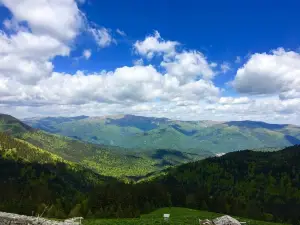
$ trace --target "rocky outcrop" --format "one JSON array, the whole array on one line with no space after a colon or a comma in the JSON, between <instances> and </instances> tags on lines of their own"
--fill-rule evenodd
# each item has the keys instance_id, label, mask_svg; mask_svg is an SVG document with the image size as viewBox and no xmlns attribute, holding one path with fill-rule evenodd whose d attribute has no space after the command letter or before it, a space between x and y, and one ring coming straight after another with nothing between
<instances>
[{"instance_id":1,"label":"rocky outcrop","mask_svg":"<svg viewBox=\"0 0 300 225\"><path fill-rule=\"evenodd\" d=\"M220 217L219 217L212 220L204 219L206 220L199 220L199 224L202 225L242 225L240 224L242 223L237 220L227 215L224 216Z\"/></svg>"},{"instance_id":2,"label":"rocky outcrop","mask_svg":"<svg viewBox=\"0 0 300 225\"><path fill-rule=\"evenodd\" d=\"M0 212L0 225L80 225L81 223L82 218L72 218L64 221L58 222L60 221L55 221L38 217L34 217L21 215L15 214L10 213Z\"/></svg>"}]
</instances>

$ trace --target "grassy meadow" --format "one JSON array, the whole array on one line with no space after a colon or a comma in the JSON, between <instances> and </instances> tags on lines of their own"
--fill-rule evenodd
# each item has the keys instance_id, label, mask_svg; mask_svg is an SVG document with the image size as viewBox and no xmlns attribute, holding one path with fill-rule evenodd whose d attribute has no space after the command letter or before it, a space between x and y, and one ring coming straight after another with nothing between
<instances>
[{"instance_id":1,"label":"grassy meadow","mask_svg":"<svg viewBox=\"0 0 300 225\"><path fill-rule=\"evenodd\" d=\"M139 218L129 219L87 219L83 221L83 225L151 225L160 224L181 225L194 225L199 224L199 219L213 219L220 216L225 215L216 213L185 208L171 207L173 208L162 208L155 211L151 213L143 215ZM254 220L237 217L234 217L242 222L246 222L247 225L280 225L279 223L275 223L262 221L258 221ZM170 215L169 223L164 222L163 217L164 213L169 213Z\"/></svg>"}]
</instances>

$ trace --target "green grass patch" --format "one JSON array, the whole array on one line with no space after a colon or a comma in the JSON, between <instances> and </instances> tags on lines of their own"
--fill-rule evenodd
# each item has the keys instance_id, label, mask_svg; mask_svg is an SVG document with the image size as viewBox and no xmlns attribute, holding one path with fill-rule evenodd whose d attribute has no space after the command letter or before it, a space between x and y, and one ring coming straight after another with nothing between
<instances>
[{"instance_id":1,"label":"green grass patch","mask_svg":"<svg viewBox=\"0 0 300 225\"><path fill-rule=\"evenodd\" d=\"M220 216L225 215L211 212L195 210L186 208L173 207L171 208L162 208L155 211L151 213L143 215L139 218L129 219L87 219L83 221L83 225L151 225L160 224L181 225L199 225L199 219L213 219ZM244 222L248 225L281 225L278 223L274 223L254 220L237 217L233 217L240 221ZM170 215L169 223L165 222L164 223L163 214L169 213Z\"/></svg>"}]
</instances>

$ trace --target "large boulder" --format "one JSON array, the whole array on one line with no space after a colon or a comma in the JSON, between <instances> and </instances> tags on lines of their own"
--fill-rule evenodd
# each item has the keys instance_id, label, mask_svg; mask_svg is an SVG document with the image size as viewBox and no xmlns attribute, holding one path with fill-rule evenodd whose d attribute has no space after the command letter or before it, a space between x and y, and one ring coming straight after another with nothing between
<instances>
[{"instance_id":1,"label":"large boulder","mask_svg":"<svg viewBox=\"0 0 300 225\"><path fill-rule=\"evenodd\" d=\"M227 215L224 216L220 217L219 217L212 220L212 223L215 225L241 225L241 223L237 220Z\"/></svg>"}]
</instances>

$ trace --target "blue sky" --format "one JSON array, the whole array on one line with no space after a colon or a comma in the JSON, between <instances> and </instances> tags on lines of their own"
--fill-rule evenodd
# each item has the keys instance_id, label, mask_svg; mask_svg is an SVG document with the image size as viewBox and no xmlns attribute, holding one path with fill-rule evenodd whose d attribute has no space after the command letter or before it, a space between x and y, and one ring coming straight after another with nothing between
<instances>
[{"instance_id":1,"label":"blue sky","mask_svg":"<svg viewBox=\"0 0 300 225\"><path fill-rule=\"evenodd\" d=\"M284 1L251 1L250 5L242 1L183 1L162 1L158 0L150 1L113 1L90 1L90 4L86 4L81 7L87 13L87 17L92 21L99 24L104 24L114 30L118 28L124 30L128 35L128 39L122 41L118 47L110 49L113 57L109 60L117 63L119 61L126 65L130 62L131 54L130 47L137 40L143 39L147 34L151 34L154 30L158 30L165 40L175 40L183 43L185 48L200 50L213 60L223 61L224 60L234 61L237 56L245 56L251 52L263 52L280 47L295 49L299 47L300 30L299 25L300 17L299 12L300 2L296 1L290 5ZM103 52L106 57L109 52ZM276 4L276 2L280 2L283 4Z\"/></svg>"},{"instance_id":2,"label":"blue sky","mask_svg":"<svg viewBox=\"0 0 300 225\"><path fill-rule=\"evenodd\" d=\"M122 1L64 0L62 4L59 0L26 0L21 3L16 0L1 0L0 15L1 27L0 52L5 58L0 63L0 80L3 84L0 88L0 110L8 112L19 117L54 115L72 115L85 114L90 115L128 113L184 119L190 118L220 120L246 119L261 120L269 122L298 123L300 108L300 91L298 87L300 83L300 56L299 1L196 1L158 0L146 1L130 0ZM90 52L89 56L83 57L84 50ZM9 64L21 65L17 70Z\"/></svg>"},{"instance_id":3,"label":"blue sky","mask_svg":"<svg viewBox=\"0 0 300 225\"><path fill-rule=\"evenodd\" d=\"M298 12L300 5L300 1L294 1L291 5L287 4L282 1L251 1L251 4L242 1L198 1L192 0L183 2L178 0L172 1L161 1L157 0L151 1L140 1L136 0L124 1L90 1L81 6L82 10L87 13L88 19L98 24L104 24L113 30L120 29L125 31L129 35L125 38L117 37L119 44L97 52L90 61L85 62L84 66L88 69L96 70L107 69L114 69L118 67L129 65L132 63L132 44L137 40L143 39L147 35L153 33L154 30L158 30L165 40L175 40L183 43L183 48L192 49L196 49L204 53L210 60L222 63L224 60L233 63L238 55L243 63L248 54L255 52L267 52L271 49L282 47L289 49L295 49L299 48L300 30L299 28L300 16ZM214 79L216 84L223 87L225 83L233 79L235 74L234 69L238 69L239 65L232 65L233 70L222 76L218 76ZM83 46L90 48L98 47L93 43L85 43L86 39L82 39ZM71 62L61 63L57 70L66 71L65 65L71 65ZM78 67L83 65L77 65L68 69L74 72Z\"/></svg>"}]
</instances>

